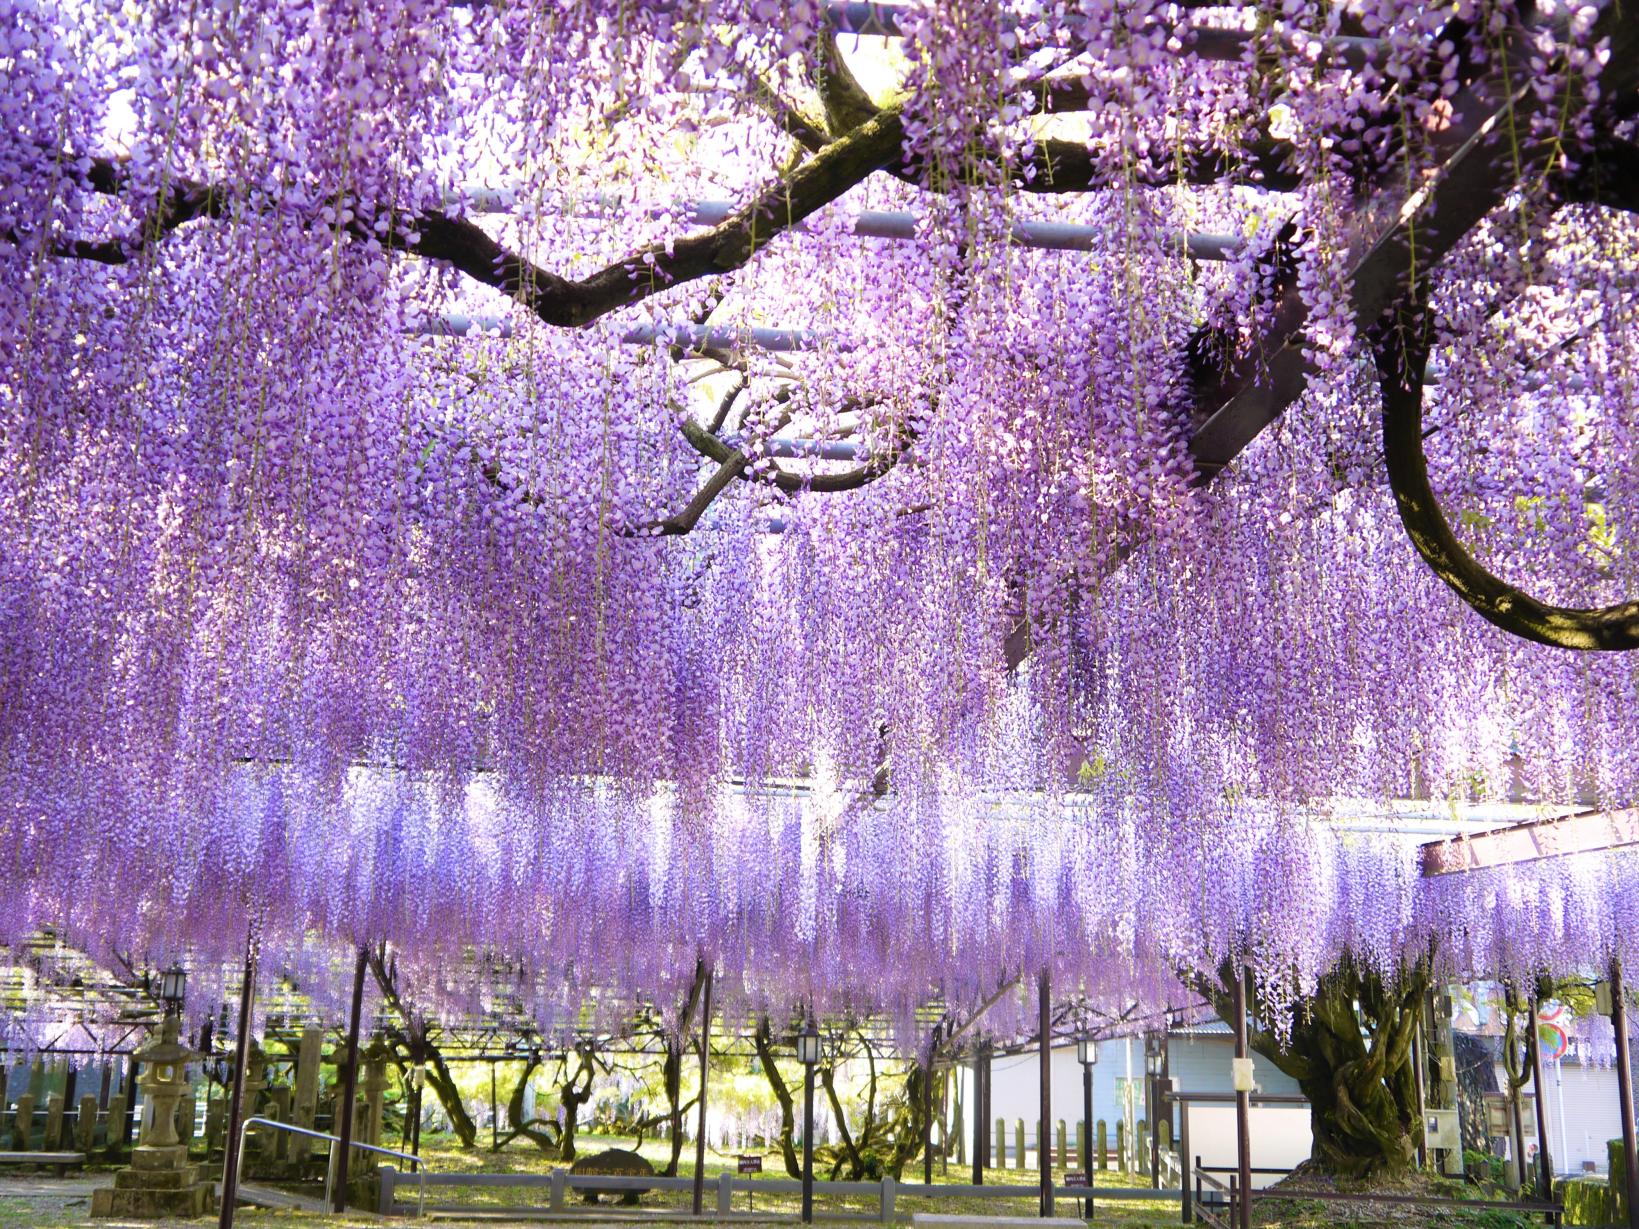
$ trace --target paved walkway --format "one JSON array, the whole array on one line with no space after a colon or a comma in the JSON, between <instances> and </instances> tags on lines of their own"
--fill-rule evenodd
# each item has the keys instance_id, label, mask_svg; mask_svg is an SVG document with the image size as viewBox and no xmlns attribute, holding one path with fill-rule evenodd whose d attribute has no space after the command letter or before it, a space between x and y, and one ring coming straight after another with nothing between
<instances>
[{"instance_id":1,"label":"paved walkway","mask_svg":"<svg viewBox=\"0 0 1639 1229\"><path fill-rule=\"evenodd\" d=\"M0 1171L0 1225L10 1229L14 1226L54 1225L71 1221L75 1216L89 1221L91 1191L97 1186L107 1184L109 1178L103 1175L89 1176L84 1175L59 1177Z\"/></svg>"}]
</instances>

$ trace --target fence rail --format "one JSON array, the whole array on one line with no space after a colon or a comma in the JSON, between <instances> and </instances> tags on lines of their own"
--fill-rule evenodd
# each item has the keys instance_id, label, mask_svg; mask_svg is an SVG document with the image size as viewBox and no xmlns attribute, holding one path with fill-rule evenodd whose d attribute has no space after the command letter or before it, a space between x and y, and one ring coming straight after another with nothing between
<instances>
[{"instance_id":1,"label":"fence rail","mask_svg":"<svg viewBox=\"0 0 1639 1229\"><path fill-rule=\"evenodd\" d=\"M1212 1176L1197 1163L1194 1170L1195 1187L1193 1200L1185 1213L1186 1219L1193 1215L1194 1220L1211 1226L1215 1229L1228 1229L1233 1216L1233 1190ZM1225 1210L1222 1216L1218 1211L1219 1207Z\"/></svg>"},{"instance_id":2,"label":"fence rail","mask_svg":"<svg viewBox=\"0 0 1639 1229\"><path fill-rule=\"evenodd\" d=\"M562 1168L543 1174L499 1174L425 1173L420 1176L425 1188L546 1188L549 1201L544 1207L507 1207L507 1213L571 1214L570 1192L646 1193L653 1192L692 1193L693 1177L576 1175ZM898 1199L1038 1199L1040 1185L995 1185L902 1183L889 1177L878 1182L814 1181L815 1197L877 1198L877 1213L817 1213L820 1218L834 1220L862 1219L886 1223L895 1219ZM732 1217L735 1195L801 1195L802 1181L789 1178L743 1178L726 1172L705 1184L715 1190L717 1218ZM1140 1200L1176 1203L1181 1195L1178 1188L1053 1186L1054 1198L1084 1200L1091 1206L1101 1199ZM381 1168L378 1211L385 1214L404 1211L397 1202L397 1185L409 1176L390 1166ZM442 1212L471 1210L468 1204L426 1204L427 1210Z\"/></svg>"},{"instance_id":3,"label":"fence rail","mask_svg":"<svg viewBox=\"0 0 1639 1229\"><path fill-rule=\"evenodd\" d=\"M340 1154L337 1146L343 1141L337 1136L263 1117L251 1116L241 1124L234 1177L236 1186L242 1186L242 1175L248 1135L252 1127L260 1126L309 1138L330 1141L331 1145L324 1188L324 1199L326 1206L331 1206L336 1169L336 1162ZM418 1214L425 1212L425 1187L429 1175L420 1158L411 1154L359 1141L348 1141L348 1148L408 1161L416 1167L414 1174L419 1190ZM391 1189L384 1184L383 1190Z\"/></svg>"}]
</instances>

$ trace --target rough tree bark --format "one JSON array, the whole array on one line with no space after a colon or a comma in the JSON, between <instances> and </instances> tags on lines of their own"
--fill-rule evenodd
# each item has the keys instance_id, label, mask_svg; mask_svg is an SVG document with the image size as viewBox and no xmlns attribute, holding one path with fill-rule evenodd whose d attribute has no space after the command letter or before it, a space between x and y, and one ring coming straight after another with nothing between
<instances>
[{"instance_id":1,"label":"rough tree bark","mask_svg":"<svg viewBox=\"0 0 1639 1229\"><path fill-rule=\"evenodd\" d=\"M1391 980L1349 955L1321 978L1314 994L1297 1005L1286 1042L1266 1027L1249 1027L1250 1047L1296 1081L1311 1105L1312 1166L1325 1172L1357 1179L1388 1177L1408 1171L1416 1162L1415 1131L1421 1127L1411 1049L1420 1003L1431 982L1427 960L1402 965ZM1198 976L1189 979L1226 1021L1233 1022L1230 991L1235 971L1227 961L1214 977Z\"/></svg>"},{"instance_id":2,"label":"rough tree bark","mask_svg":"<svg viewBox=\"0 0 1639 1229\"><path fill-rule=\"evenodd\" d=\"M772 1046L771 1025L768 1017L764 1015L759 1019L754 1035L754 1042L760 1065L780 1110L780 1123L779 1144L785 1168L789 1176L800 1179L802 1175L801 1165L794 1142L795 1124L795 1106L793 1094L778 1069Z\"/></svg>"},{"instance_id":3,"label":"rough tree bark","mask_svg":"<svg viewBox=\"0 0 1639 1229\"><path fill-rule=\"evenodd\" d=\"M504 1147L520 1134L550 1154L556 1151L560 1141L555 1132L557 1123L526 1115L525 1103L530 1077L540 1064L539 1054L531 1054L525 1061L524 1069L508 1099L507 1112L510 1130L496 1145L496 1149Z\"/></svg>"},{"instance_id":4,"label":"rough tree bark","mask_svg":"<svg viewBox=\"0 0 1639 1229\"><path fill-rule=\"evenodd\" d=\"M681 1096L682 1063L686 1048L681 1039L689 1033L702 993L705 977L704 960L698 960L680 1013L676 1036L668 1033L665 1038L665 1057L662 1063L662 1082L668 1105L670 1151L667 1164L662 1174L673 1178L678 1174L683 1144L684 1116L687 1108Z\"/></svg>"},{"instance_id":5,"label":"rough tree bark","mask_svg":"<svg viewBox=\"0 0 1639 1229\"><path fill-rule=\"evenodd\" d=\"M561 1160L574 1161L576 1154L576 1139L579 1109L590 1099L593 1079L596 1072L597 1062L595 1054L590 1047L582 1046L573 1051L579 1062L572 1071L569 1055L565 1054L563 1066L563 1079L559 1086L559 1099L563 1114L558 1143L558 1155Z\"/></svg>"},{"instance_id":6,"label":"rough tree bark","mask_svg":"<svg viewBox=\"0 0 1639 1229\"><path fill-rule=\"evenodd\" d=\"M378 947L368 952L368 964L385 1002L401 1021L401 1028L388 1030L387 1040L390 1046L404 1048L410 1064L423 1064L425 1084L433 1089L463 1147L475 1147L477 1127L467 1110L447 1064L437 1045L429 1039L427 1019L405 1003L396 984L396 962L389 966L384 948Z\"/></svg>"}]
</instances>

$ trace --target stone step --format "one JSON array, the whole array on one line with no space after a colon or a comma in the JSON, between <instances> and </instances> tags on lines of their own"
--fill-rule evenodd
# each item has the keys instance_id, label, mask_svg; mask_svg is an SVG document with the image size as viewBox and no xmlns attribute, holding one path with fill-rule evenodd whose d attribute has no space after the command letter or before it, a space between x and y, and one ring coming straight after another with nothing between
<instances>
[{"instance_id":1,"label":"stone step","mask_svg":"<svg viewBox=\"0 0 1639 1229\"><path fill-rule=\"evenodd\" d=\"M178 1190L195 1185L201 1181L199 1167L190 1165L183 1168L166 1170L144 1170L126 1169L118 1171L114 1176L114 1184L117 1189Z\"/></svg>"},{"instance_id":2,"label":"stone step","mask_svg":"<svg viewBox=\"0 0 1639 1229\"><path fill-rule=\"evenodd\" d=\"M328 1210L321 1199L295 1194L256 1184L241 1182L237 1189L239 1202L276 1210L297 1210L324 1214Z\"/></svg>"}]
</instances>

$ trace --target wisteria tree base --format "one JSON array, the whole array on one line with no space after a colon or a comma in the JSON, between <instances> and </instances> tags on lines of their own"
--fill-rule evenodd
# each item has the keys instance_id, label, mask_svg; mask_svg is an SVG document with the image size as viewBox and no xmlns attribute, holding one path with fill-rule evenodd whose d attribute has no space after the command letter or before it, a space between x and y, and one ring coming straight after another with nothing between
<instances>
[{"instance_id":1,"label":"wisteria tree base","mask_svg":"<svg viewBox=\"0 0 1639 1229\"><path fill-rule=\"evenodd\" d=\"M1249 1027L1249 1046L1297 1082L1310 1104L1312 1148L1308 1169L1351 1179L1397 1178L1413 1168L1417 1160L1416 1133L1422 1130L1422 1104L1415 1070L1413 1043L1431 982L1428 965L1422 961L1402 968L1393 978L1346 955L1321 977L1315 991L1293 1004L1278 1026ZM1193 983L1206 994L1226 1021L1233 1021L1229 988L1234 972L1226 963L1215 980L1197 977Z\"/></svg>"}]
</instances>

